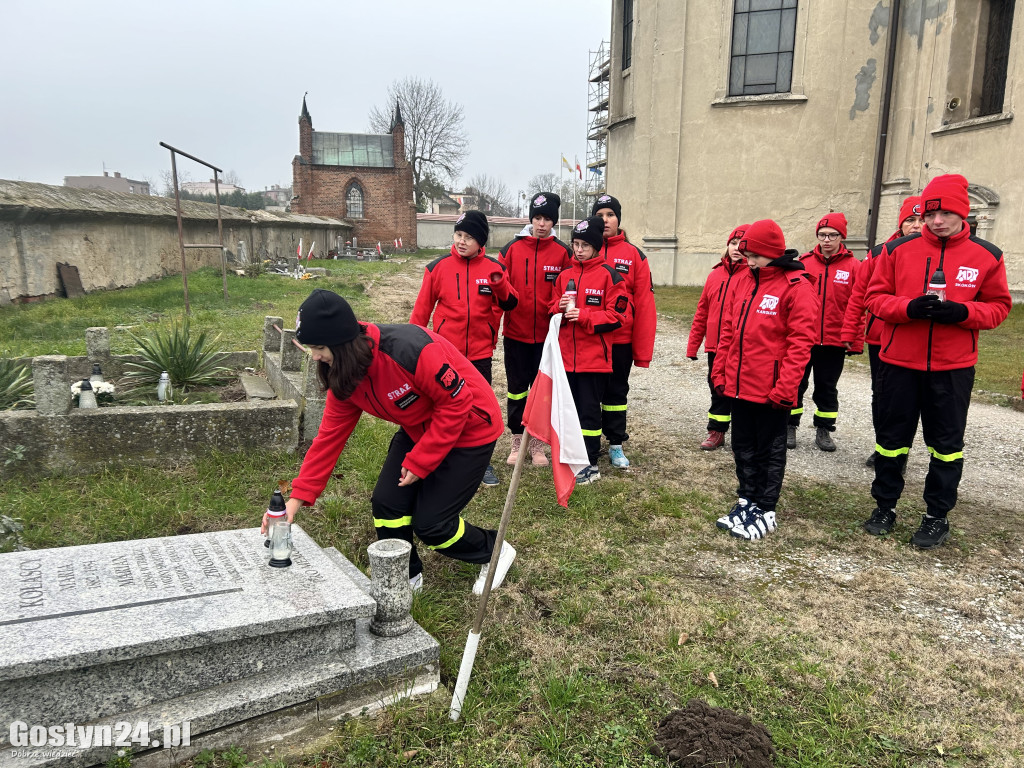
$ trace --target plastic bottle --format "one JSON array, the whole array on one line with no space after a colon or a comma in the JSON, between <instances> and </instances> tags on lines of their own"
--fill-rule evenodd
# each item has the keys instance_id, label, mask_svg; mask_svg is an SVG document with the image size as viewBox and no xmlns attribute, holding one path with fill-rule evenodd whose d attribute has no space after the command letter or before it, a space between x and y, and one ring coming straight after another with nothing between
<instances>
[{"instance_id":1,"label":"plastic bottle","mask_svg":"<svg viewBox=\"0 0 1024 768\"><path fill-rule=\"evenodd\" d=\"M164 371L161 374L157 390L157 397L160 402L165 402L173 397L173 391L168 372Z\"/></svg>"},{"instance_id":2,"label":"plastic bottle","mask_svg":"<svg viewBox=\"0 0 1024 768\"><path fill-rule=\"evenodd\" d=\"M576 307L577 288L574 280L570 278L567 283L565 293L565 295L570 299L566 308L567 311Z\"/></svg>"},{"instance_id":3,"label":"plastic bottle","mask_svg":"<svg viewBox=\"0 0 1024 768\"><path fill-rule=\"evenodd\" d=\"M939 301L946 301L946 292L947 282L943 271L940 267L934 272L929 281L926 295L934 295L938 297Z\"/></svg>"}]
</instances>

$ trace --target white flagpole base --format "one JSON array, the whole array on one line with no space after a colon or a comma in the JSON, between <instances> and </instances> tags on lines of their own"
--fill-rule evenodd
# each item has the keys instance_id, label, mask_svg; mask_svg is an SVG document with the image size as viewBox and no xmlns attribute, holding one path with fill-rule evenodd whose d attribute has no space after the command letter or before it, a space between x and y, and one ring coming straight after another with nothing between
<instances>
[{"instance_id":1,"label":"white flagpole base","mask_svg":"<svg viewBox=\"0 0 1024 768\"><path fill-rule=\"evenodd\" d=\"M455 722L459 719L473 668L481 635L470 631L467 637L467 641L461 663L450 709L450 719Z\"/></svg>"}]
</instances>

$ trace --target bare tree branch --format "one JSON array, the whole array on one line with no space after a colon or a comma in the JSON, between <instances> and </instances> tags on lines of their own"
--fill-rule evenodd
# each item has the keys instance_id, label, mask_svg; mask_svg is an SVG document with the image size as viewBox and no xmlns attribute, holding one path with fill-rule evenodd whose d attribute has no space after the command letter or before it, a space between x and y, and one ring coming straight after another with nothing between
<instances>
[{"instance_id":1,"label":"bare tree branch","mask_svg":"<svg viewBox=\"0 0 1024 768\"><path fill-rule=\"evenodd\" d=\"M477 174L468 181L466 189L475 193L482 198L481 209L492 215L499 216L514 216L516 212L516 203L512 193L503 182L486 174ZM483 200L490 204L485 209L483 205Z\"/></svg>"},{"instance_id":2,"label":"bare tree branch","mask_svg":"<svg viewBox=\"0 0 1024 768\"><path fill-rule=\"evenodd\" d=\"M412 168L416 203L422 206L425 196L425 183L428 179L428 171L436 179L453 181L462 170L468 150L468 139L464 131L462 105L446 100L439 87L432 81L410 76L389 85L386 104L372 108L369 117L370 132L387 133L391 131L396 101L400 105L405 131L405 151Z\"/></svg>"},{"instance_id":3,"label":"bare tree branch","mask_svg":"<svg viewBox=\"0 0 1024 768\"><path fill-rule=\"evenodd\" d=\"M572 218L574 213L573 201L575 196L575 218L587 218L593 201L586 193L585 185L578 180L574 185L572 176L560 180L559 175L551 172L533 176L527 184L527 195L531 196L537 192L555 192L561 198L560 217L567 219Z\"/></svg>"}]
</instances>

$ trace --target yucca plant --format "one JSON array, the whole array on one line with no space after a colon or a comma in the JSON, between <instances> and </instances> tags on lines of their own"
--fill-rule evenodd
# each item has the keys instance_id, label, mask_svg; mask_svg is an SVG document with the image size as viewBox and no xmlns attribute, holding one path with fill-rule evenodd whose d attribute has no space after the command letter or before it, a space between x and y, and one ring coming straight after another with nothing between
<instances>
[{"instance_id":1,"label":"yucca plant","mask_svg":"<svg viewBox=\"0 0 1024 768\"><path fill-rule=\"evenodd\" d=\"M185 318L183 322L175 322L167 333L156 332L145 338L128 333L138 345L137 353L144 359L139 363L127 363L125 375L137 387L156 386L163 371L167 371L175 390L183 393L190 387L221 384L230 370L215 363L221 351L213 347L220 338L216 336L208 345L206 331L192 337L189 320Z\"/></svg>"},{"instance_id":2,"label":"yucca plant","mask_svg":"<svg viewBox=\"0 0 1024 768\"><path fill-rule=\"evenodd\" d=\"M21 408L28 408L34 406L34 396L32 375L28 367L7 359L0 359L0 410L9 410Z\"/></svg>"}]
</instances>

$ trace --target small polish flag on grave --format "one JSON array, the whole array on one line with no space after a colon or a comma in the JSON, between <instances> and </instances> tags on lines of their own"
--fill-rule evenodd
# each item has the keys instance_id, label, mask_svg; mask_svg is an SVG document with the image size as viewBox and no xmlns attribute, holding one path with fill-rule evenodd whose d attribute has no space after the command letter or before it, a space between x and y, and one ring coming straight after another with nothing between
<instances>
[{"instance_id":1,"label":"small polish flag on grave","mask_svg":"<svg viewBox=\"0 0 1024 768\"><path fill-rule=\"evenodd\" d=\"M297 254L298 258L302 259L302 238L300 238L299 243L297 247Z\"/></svg>"},{"instance_id":2,"label":"small polish flag on grave","mask_svg":"<svg viewBox=\"0 0 1024 768\"><path fill-rule=\"evenodd\" d=\"M315 246L315 241L314 241L311 246L307 255L306 260L308 261L311 259L314 252Z\"/></svg>"},{"instance_id":3,"label":"small polish flag on grave","mask_svg":"<svg viewBox=\"0 0 1024 768\"><path fill-rule=\"evenodd\" d=\"M565 507L574 488L576 474L590 464L578 416L563 364L558 337L563 314L553 315L544 344L538 373L529 392L522 421L530 434L551 446L553 475L558 503Z\"/></svg>"},{"instance_id":4,"label":"small polish flag on grave","mask_svg":"<svg viewBox=\"0 0 1024 768\"><path fill-rule=\"evenodd\" d=\"M382 255L382 250L380 241L379 240L376 247L379 255Z\"/></svg>"}]
</instances>

